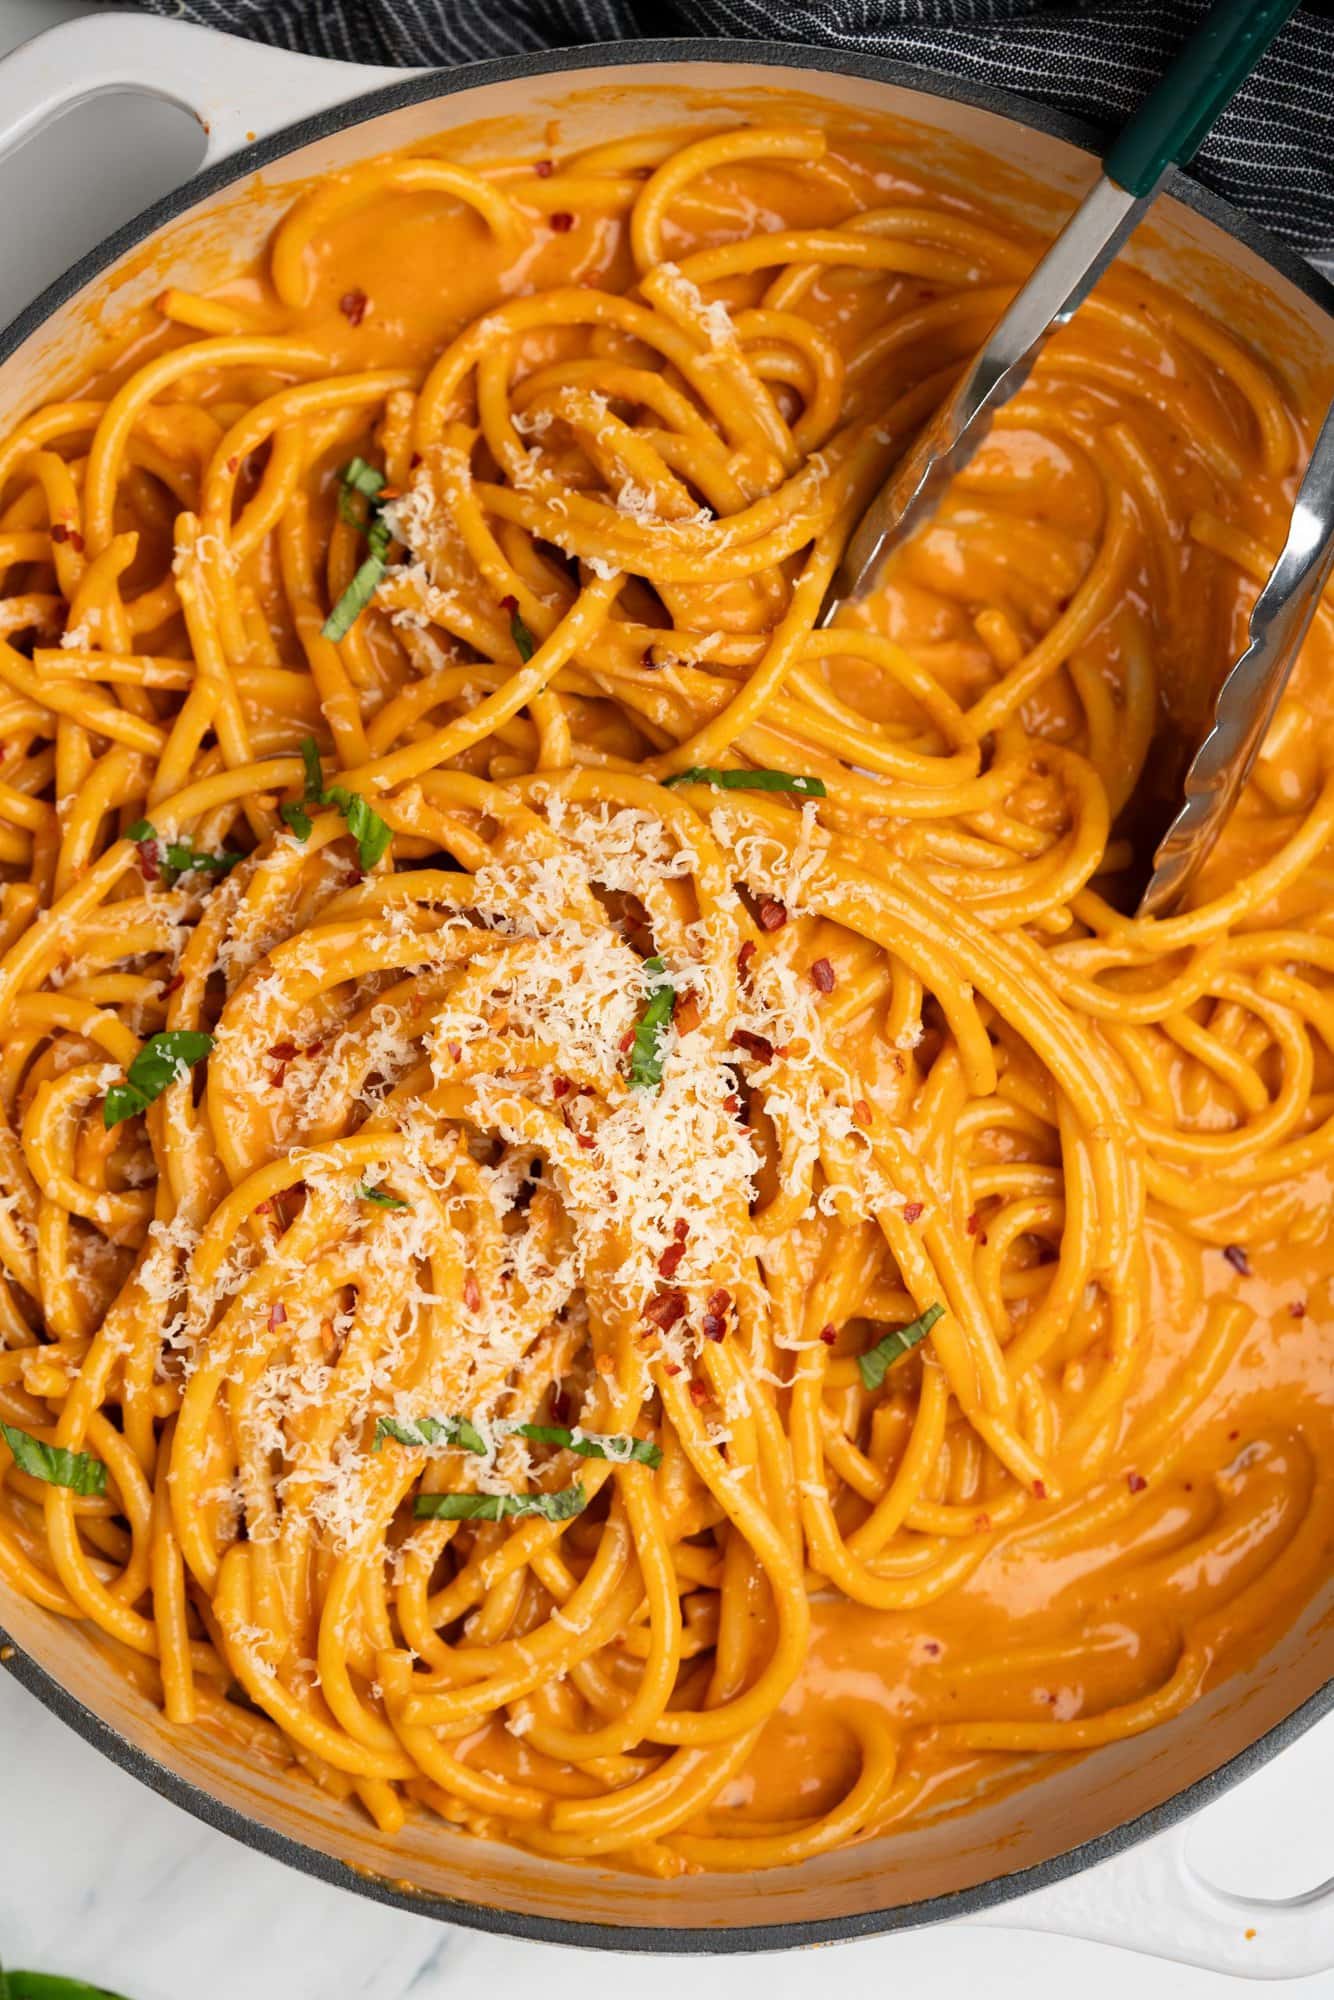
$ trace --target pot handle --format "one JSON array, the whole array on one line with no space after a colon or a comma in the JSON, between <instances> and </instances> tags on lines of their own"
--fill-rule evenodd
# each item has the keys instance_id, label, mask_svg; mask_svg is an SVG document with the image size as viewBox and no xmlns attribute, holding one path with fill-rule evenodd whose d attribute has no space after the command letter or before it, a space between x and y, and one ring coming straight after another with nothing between
<instances>
[{"instance_id":1,"label":"pot handle","mask_svg":"<svg viewBox=\"0 0 1334 2000\"><path fill-rule=\"evenodd\" d=\"M103 93L122 92L162 97L194 115L207 137L202 166L210 166L247 143L368 90L414 73L400 69L353 65L273 49L180 20L127 12L100 12L55 25L17 48L0 62L0 160L64 111Z\"/></svg>"},{"instance_id":2,"label":"pot handle","mask_svg":"<svg viewBox=\"0 0 1334 2000\"><path fill-rule=\"evenodd\" d=\"M982 1926L1042 1931L1120 1947L1236 1977L1276 1979L1316 1975L1334 1969L1334 1880L1298 1896L1276 1900L1249 1897L1218 1889L1194 1868L1187 1853L1189 1827L1183 1826L1136 1845L1116 1857L1050 1886L964 1920Z\"/></svg>"}]
</instances>

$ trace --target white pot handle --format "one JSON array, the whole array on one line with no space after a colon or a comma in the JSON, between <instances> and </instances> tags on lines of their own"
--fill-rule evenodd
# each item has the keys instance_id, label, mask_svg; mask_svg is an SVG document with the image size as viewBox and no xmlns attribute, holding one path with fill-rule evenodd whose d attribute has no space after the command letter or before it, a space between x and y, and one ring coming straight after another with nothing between
<instances>
[{"instance_id":1,"label":"white pot handle","mask_svg":"<svg viewBox=\"0 0 1334 2000\"><path fill-rule=\"evenodd\" d=\"M1220 1973L1259 1979L1297 1978L1334 1970L1334 1880L1300 1896L1279 1900L1252 1898L1217 1889L1192 1866L1187 1854L1188 1827L1182 1826L1050 1887L1036 1891L965 1920L982 1926L1044 1931L1117 1946Z\"/></svg>"},{"instance_id":2,"label":"white pot handle","mask_svg":"<svg viewBox=\"0 0 1334 2000\"><path fill-rule=\"evenodd\" d=\"M211 165L255 138L413 72L343 63L287 53L178 20L127 12L97 13L53 26L0 60L0 159L64 110L100 94L119 91L163 97L197 118L206 135L205 166Z\"/></svg>"}]
</instances>

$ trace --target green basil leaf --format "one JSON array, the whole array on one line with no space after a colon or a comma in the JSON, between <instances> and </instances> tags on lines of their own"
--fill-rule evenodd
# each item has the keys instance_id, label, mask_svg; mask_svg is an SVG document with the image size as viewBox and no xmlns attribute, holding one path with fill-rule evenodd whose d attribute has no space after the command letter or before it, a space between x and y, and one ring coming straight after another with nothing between
<instances>
[{"instance_id":1,"label":"green basil leaf","mask_svg":"<svg viewBox=\"0 0 1334 2000\"><path fill-rule=\"evenodd\" d=\"M326 802L322 767L319 749L314 737L309 735L302 739L300 749L305 779L304 799L306 803L322 804Z\"/></svg>"},{"instance_id":2,"label":"green basil leaf","mask_svg":"<svg viewBox=\"0 0 1334 2000\"><path fill-rule=\"evenodd\" d=\"M607 1460L614 1463L642 1463L654 1468L661 1464L663 1455L660 1448L648 1441L625 1435L604 1435L584 1433L577 1440L568 1427L550 1425L522 1424L512 1427L514 1433L532 1442L551 1444L568 1449L585 1458Z\"/></svg>"},{"instance_id":3,"label":"green basil leaf","mask_svg":"<svg viewBox=\"0 0 1334 2000\"><path fill-rule=\"evenodd\" d=\"M327 792L327 802L335 805L343 812L349 832L357 842L360 868L368 873L384 854L392 838L391 829L360 794L349 792L341 786L334 786Z\"/></svg>"},{"instance_id":4,"label":"green basil leaf","mask_svg":"<svg viewBox=\"0 0 1334 2000\"><path fill-rule=\"evenodd\" d=\"M303 842L309 839L313 824L310 816L301 804L291 802L280 805L280 816L299 840Z\"/></svg>"},{"instance_id":5,"label":"green basil leaf","mask_svg":"<svg viewBox=\"0 0 1334 2000\"><path fill-rule=\"evenodd\" d=\"M372 552L362 563L332 609L322 628L322 637L337 644L343 638L372 599L384 575L386 566L383 553Z\"/></svg>"},{"instance_id":6,"label":"green basil leaf","mask_svg":"<svg viewBox=\"0 0 1334 2000\"><path fill-rule=\"evenodd\" d=\"M358 506L358 498L373 503L385 483L384 476L358 455L341 469L339 475L338 510L340 519L353 527L366 528L368 524L368 513L365 507Z\"/></svg>"},{"instance_id":7,"label":"green basil leaf","mask_svg":"<svg viewBox=\"0 0 1334 2000\"><path fill-rule=\"evenodd\" d=\"M360 456L354 456L340 472L339 477L344 488L350 488L369 498L376 498L385 483L384 475Z\"/></svg>"},{"instance_id":8,"label":"green basil leaf","mask_svg":"<svg viewBox=\"0 0 1334 2000\"><path fill-rule=\"evenodd\" d=\"M380 1188L362 1184L355 1189L358 1198L384 1208L398 1210L407 1210L411 1206L406 1201L383 1192Z\"/></svg>"},{"instance_id":9,"label":"green basil leaf","mask_svg":"<svg viewBox=\"0 0 1334 2000\"><path fill-rule=\"evenodd\" d=\"M863 1385L870 1391L881 1386L888 1370L922 1340L944 1314L944 1306L934 1303L923 1312L920 1318L902 1329L893 1330L857 1359Z\"/></svg>"},{"instance_id":10,"label":"green basil leaf","mask_svg":"<svg viewBox=\"0 0 1334 2000\"><path fill-rule=\"evenodd\" d=\"M460 1493L417 1494L414 1501L414 1516L419 1519L476 1520L496 1521L515 1516L539 1516L552 1521L568 1520L582 1512L588 1501L583 1485L576 1484L554 1493L500 1494Z\"/></svg>"},{"instance_id":11,"label":"green basil leaf","mask_svg":"<svg viewBox=\"0 0 1334 2000\"><path fill-rule=\"evenodd\" d=\"M668 787L689 783L701 783L724 789L789 792L812 798L827 797L827 788L822 780L813 776L796 775L773 769L724 768L693 766L664 778L661 783Z\"/></svg>"},{"instance_id":12,"label":"green basil leaf","mask_svg":"<svg viewBox=\"0 0 1334 2000\"><path fill-rule=\"evenodd\" d=\"M106 1490L107 1470L103 1462L90 1454L72 1452L66 1448L47 1444L16 1427L0 1422L0 1429L19 1469L30 1476L46 1483L67 1488L82 1496L102 1495Z\"/></svg>"},{"instance_id":13,"label":"green basil leaf","mask_svg":"<svg viewBox=\"0 0 1334 2000\"><path fill-rule=\"evenodd\" d=\"M165 1030L155 1034L146 1041L132 1062L123 1085L115 1085L107 1092L104 1107L104 1127L110 1129L123 1120L144 1110L173 1082L182 1079L195 1064L207 1057L213 1046L213 1037L198 1030Z\"/></svg>"},{"instance_id":14,"label":"green basil leaf","mask_svg":"<svg viewBox=\"0 0 1334 2000\"><path fill-rule=\"evenodd\" d=\"M244 858L242 854L227 851L217 854L196 850L189 841L176 840L162 843L154 824L146 819L140 819L127 829L124 837L138 844L149 842L157 843L160 848L158 859L168 886L172 886L181 875L194 871L224 876Z\"/></svg>"},{"instance_id":15,"label":"green basil leaf","mask_svg":"<svg viewBox=\"0 0 1334 2000\"><path fill-rule=\"evenodd\" d=\"M629 1077L632 1085L643 1088L656 1088L661 1084L663 1069L662 1041L663 1031L672 1018L676 999L676 988L664 981L653 988L636 1028L630 1055ZM650 974L665 974L665 965L660 957L654 956L644 961L644 970Z\"/></svg>"},{"instance_id":16,"label":"green basil leaf","mask_svg":"<svg viewBox=\"0 0 1334 2000\"><path fill-rule=\"evenodd\" d=\"M18 1970L7 1974L0 1967L0 2000L124 2000L122 1996L79 1980L44 1973Z\"/></svg>"},{"instance_id":17,"label":"green basil leaf","mask_svg":"<svg viewBox=\"0 0 1334 2000\"><path fill-rule=\"evenodd\" d=\"M523 620L517 608L512 614L510 624L511 635L522 662L527 663L533 656L537 648L534 636Z\"/></svg>"},{"instance_id":18,"label":"green basil leaf","mask_svg":"<svg viewBox=\"0 0 1334 2000\"><path fill-rule=\"evenodd\" d=\"M305 791L302 805L287 804L280 809L283 818L301 840L309 838L312 822L304 807L310 805L332 805L342 812L350 833L357 842L360 868L367 873L381 859L392 839L392 830L362 796L340 785L325 786L318 747L314 738L309 736L302 740L301 752L305 773Z\"/></svg>"},{"instance_id":19,"label":"green basil leaf","mask_svg":"<svg viewBox=\"0 0 1334 2000\"><path fill-rule=\"evenodd\" d=\"M165 867L176 877L192 872L213 874L221 878L230 872L244 857L239 852L223 851L216 854L197 850L188 842L175 841L167 844L165 850Z\"/></svg>"},{"instance_id":20,"label":"green basil leaf","mask_svg":"<svg viewBox=\"0 0 1334 2000\"><path fill-rule=\"evenodd\" d=\"M424 1417L409 1422L387 1417L379 1417L372 1449L378 1451L385 1438L389 1437L406 1446L417 1446L442 1441L448 1446L485 1456L488 1450L485 1440L468 1419L456 1416L443 1419Z\"/></svg>"}]
</instances>

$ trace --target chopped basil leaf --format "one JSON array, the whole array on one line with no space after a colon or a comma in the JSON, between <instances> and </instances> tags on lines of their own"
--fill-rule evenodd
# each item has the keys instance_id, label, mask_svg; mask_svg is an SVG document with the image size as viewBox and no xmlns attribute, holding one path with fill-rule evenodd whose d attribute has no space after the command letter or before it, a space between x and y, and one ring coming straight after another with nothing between
<instances>
[{"instance_id":1,"label":"chopped basil leaf","mask_svg":"<svg viewBox=\"0 0 1334 2000\"><path fill-rule=\"evenodd\" d=\"M385 572L392 532L377 500L385 482L381 473L357 456L340 471L339 515L347 524L365 529L369 553L332 609L322 628L322 637L336 643L342 639L373 596ZM359 496L366 501L365 511L358 511L353 495Z\"/></svg>"},{"instance_id":2,"label":"chopped basil leaf","mask_svg":"<svg viewBox=\"0 0 1334 2000\"><path fill-rule=\"evenodd\" d=\"M499 1494L459 1493L417 1494L414 1501L414 1517L422 1519L498 1521L512 1516L535 1515L554 1521L563 1521L578 1515L588 1503L583 1485L576 1484L554 1493Z\"/></svg>"},{"instance_id":3,"label":"chopped basil leaf","mask_svg":"<svg viewBox=\"0 0 1334 2000\"><path fill-rule=\"evenodd\" d=\"M82 1496L102 1495L106 1489L107 1472L105 1464L95 1456L44 1443L19 1428L0 1422L0 1430L19 1470L40 1481L69 1489Z\"/></svg>"},{"instance_id":4,"label":"chopped basil leaf","mask_svg":"<svg viewBox=\"0 0 1334 2000\"><path fill-rule=\"evenodd\" d=\"M356 1194L360 1199L388 1209L407 1210L410 1206L407 1202L383 1191L378 1187L362 1184L356 1188Z\"/></svg>"},{"instance_id":5,"label":"chopped basil leaf","mask_svg":"<svg viewBox=\"0 0 1334 2000\"><path fill-rule=\"evenodd\" d=\"M305 808L311 805L332 805L342 812L349 831L357 843L359 866L366 873L382 858L392 839L392 830L360 794L351 792L341 785L325 786L318 747L313 737L307 736L300 745L305 775L305 792L301 804L290 802L280 808L281 816L301 841L308 839L312 828L311 818Z\"/></svg>"},{"instance_id":6,"label":"chopped basil leaf","mask_svg":"<svg viewBox=\"0 0 1334 2000\"><path fill-rule=\"evenodd\" d=\"M326 802L335 805L343 812L349 832L357 842L359 863L363 872L368 872L383 856L392 838L391 829L360 794L349 792L343 786L332 786L326 794Z\"/></svg>"},{"instance_id":7,"label":"chopped basil leaf","mask_svg":"<svg viewBox=\"0 0 1334 2000\"><path fill-rule=\"evenodd\" d=\"M385 484L384 475L359 456L355 456L339 473L338 509L340 518L351 526L364 527L368 524L366 510L357 508L354 495L373 502Z\"/></svg>"},{"instance_id":8,"label":"chopped basil leaf","mask_svg":"<svg viewBox=\"0 0 1334 2000\"><path fill-rule=\"evenodd\" d=\"M819 777L792 774L772 769L727 768L693 766L664 778L661 782L668 787L689 783L701 783L724 789L790 792L813 798L827 797L827 788Z\"/></svg>"},{"instance_id":9,"label":"chopped basil leaf","mask_svg":"<svg viewBox=\"0 0 1334 2000\"><path fill-rule=\"evenodd\" d=\"M944 1314L944 1306L933 1302L918 1319L902 1329L893 1330L857 1359L863 1385L870 1391L880 1387L889 1368L921 1341Z\"/></svg>"},{"instance_id":10,"label":"chopped basil leaf","mask_svg":"<svg viewBox=\"0 0 1334 2000\"><path fill-rule=\"evenodd\" d=\"M162 841L151 821L142 819L126 830L125 837L139 844L154 843L157 861L169 888L180 877L191 872L200 872L224 876L244 858L241 854L227 851L217 854L196 850L189 841Z\"/></svg>"},{"instance_id":11,"label":"chopped basil leaf","mask_svg":"<svg viewBox=\"0 0 1334 2000\"><path fill-rule=\"evenodd\" d=\"M522 662L527 663L533 656L536 650L536 642L534 636L523 620L517 608L512 614L510 623L511 635Z\"/></svg>"},{"instance_id":12,"label":"chopped basil leaf","mask_svg":"<svg viewBox=\"0 0 1334 2000\"><path fill-rule=\"evenodd\" d=\"M638 1087L655 1088L661 1084L663 1070L662 1033L672 1017L676 998L676 988L663 980L653 988L636 1028L630 1054L630 1083ZM664 974L666 969L662 958L655 956L644 961L644 970L651 975Z\"/></svg>"},{"instance_id":13,"label":"chopped basil leaf","mask_svg":"<svg viewBox=\"0 0 1334 2000\"><path fill-rule=\"evenodd\" d=\"M213 1047L213 1037L207 1033L191 1030L165 1030L155 1034L146 1041L130 1065L124 1084L114 1085L107 1091L104 1106L104 1125L107 1129L147 1109L170 1083L183 1079L192 1067L207 1056Z\"/></svg>"},{"instance_id":14,"label":"chopped basil leaf","mask_svg":"<svg viewBox=\"0 0 1334 2000\"><path fill-rule=\"evenodd\" d=\"M654 1468L661 1464L663 1455L660 1448L650 1442L626 1435L602 1435L585 1433L576 1438L568 1427L550 1425L521 1424L512 1427L515 1433L532 1442L551 1444L572 1450L581 1457L607 1460L614 1463L642 1463Z\"/></svg>"},{"instance_id":15,"label":"chopped basil leaf","mask_svg":"<svg viewBox=\"0 0 1334 2000\"><path fill-rule=\"evenodd\" d=\"M0 1966L0 2000L124 2000L121 1996L79 1980L37 1972L18 1970L7 1973Z\"/></svg>"},{"instance_id":16,"label":"chopped basil leaf","mask_svg":"<svg viewBox=\"0 0 1334 2000\"><path fill-rule=\"evenodd\" d=\"M372 553L360 564L348 586L340 596L322 627L322 637L336 643L346 636L359 615L371 601L384 575L386 566L382 553Z\"/></svg>"},{"instance_id":17,"label":"chopped basil leaf","mask_svg":"<svg viewBox=\"0 0 1334 2000\"><path fill-rule=\"evenodd\" d=\"M325 803L325 797L322 766L318 746L313 736L307 736L301 741L300 750L305 776L305 787L304 798L307 803Z\"/></svg>"},{"instance_id":18,"label":"chopped basil leaf","mask_svg":"<svg viewBox=\"0 0 1334 2000\"><path fill-rule=\"evenodd\" d=\"M487 1455L487 1446L479 1431L464 1417L437 1419L425 1417L408 1422L382 1416L378 1420L372 1449L378 1451L386 1436L406 1446L418 1446L438 1442L479 1455Z\"/></svg>"},{"instance_id":19,"label":"chopped basil leaf","mask_svg":"<svg viewBox=\"0 0 1334 2000\"><path fill-rule=\"evenodd\" d=\"M293 802L281 805L279 814L299 840L303 842L309 839L312 830L313 822L303 805Z\"/></svg>"}]
</instances>

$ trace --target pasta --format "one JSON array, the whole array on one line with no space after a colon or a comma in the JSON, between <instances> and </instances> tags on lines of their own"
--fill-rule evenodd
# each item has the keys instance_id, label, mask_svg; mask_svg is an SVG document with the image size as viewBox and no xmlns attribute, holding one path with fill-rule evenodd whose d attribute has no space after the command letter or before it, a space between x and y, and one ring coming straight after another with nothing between
<instances>
[{"instance_id":1,"label":"pasta","mask_svg":"<svg viewBox=\"0 0 1334 2000\"><path fill-rule=\"evenodd\" d=\"M1035 248L986 213L917 185L899 146L873 129L731 123L618 138L563 159L466 165L443 145L323 180L290 209L259 267L205 297L170 288L97 373L23 419L0 447L0 1174L0 1581L89 1628L178 1727L212 1730L364 1809L388 1836L420 1812L560 1858L602 1857L655 1874L792 1864L1169 1719L1284 1628L1328 1569L1334 1501L1327 1194L1334 1130L1330 617L1319 619L1243 804L1184 915L1133 920L1133 845L1171 733L1190 735L1280 536L1311 415L1223 328L1124 269L1083 307L873 603L818 621L848 527L1031 263Z\"/></svg>"}]
</instances>

